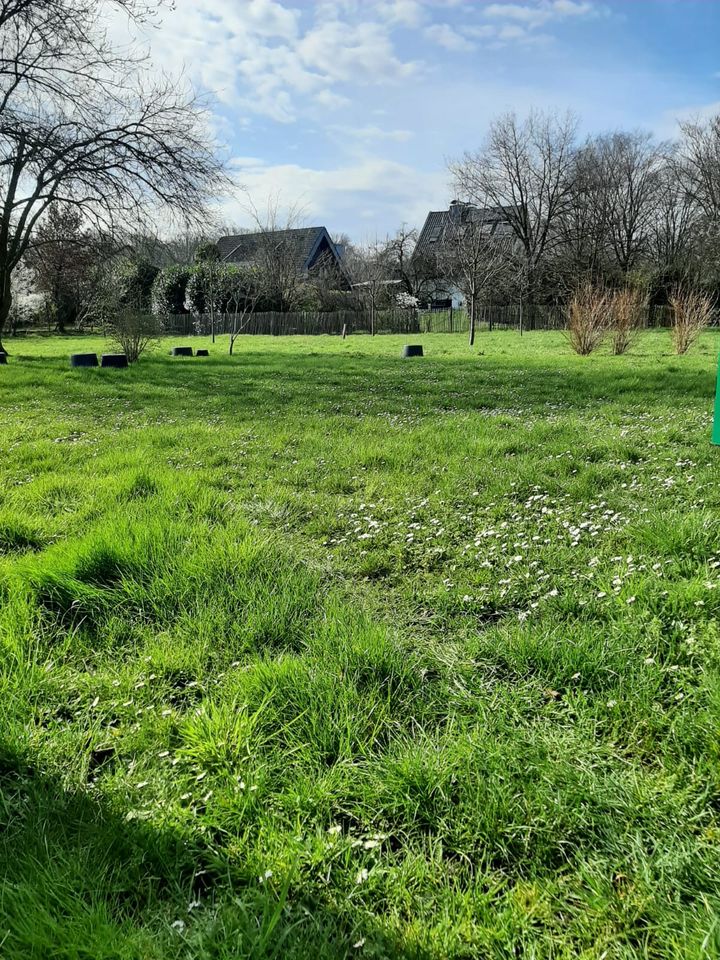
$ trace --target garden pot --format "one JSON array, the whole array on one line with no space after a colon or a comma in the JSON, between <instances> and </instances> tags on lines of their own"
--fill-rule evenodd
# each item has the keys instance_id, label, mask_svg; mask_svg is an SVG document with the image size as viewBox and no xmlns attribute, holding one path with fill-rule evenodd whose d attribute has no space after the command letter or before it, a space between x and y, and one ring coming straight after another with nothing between
<instances>
[{"instance_id":1,"label":"garden pot","mask_svg":"<svg viewBox=\"0 0 720 960\"><path fill-rule=\"evenodd\" d=\"M70 365L72 368L85 367L98 367L98 359L96 353L77 353L70 356Z\"/></svg>"},{"instance_id":2,"label":"garden pot","mask_svg":"<svg viewBox=\"0 0 720 960\"><path fill-rule=\"evenodd\" d=\"M402 358L411 357L423 357L423 349L422 345L406 345L403 347Z\"/></svg>"},{"instance_id":3,"label":"garden pot","mask_svg":"<svg viewBox=\"0 0 720 960\"><path fill-rule=\"evenodd\" d=\"M197 349L195 353L196 358L197 357L208 357L209 355L209 350L205 349Z\"/></svg>"},{"instance_id":4,"label":"garden pot","mask_svg":"<svg viewBox=\"0 0 720 960\"><path fill-rule=\"evenodd\" d=\"M101 367L124 368L128 368L128 359L126 354L103 354L101 360Z\"/></svg>"},{"instance_id":5,"label":"garden pot","mask_svg":"<svg viewBox=\"0 0 720 960\"><path fill-rule=\"evenodd\" d=\"M171 353L172 356L193 356L193 351L192 347L184 346L178 346L172 348Z\"/></svg>"},{"instance_id":6,"label":"garden pot","mask_svg":"<svg viewBox=\"0 0 720 960\"><path fill-rule=\"evenodd\" d=\"M7 354L3 352L0 352L0 365L8 363L7 362Z\"/></svg>"}]
</instances>

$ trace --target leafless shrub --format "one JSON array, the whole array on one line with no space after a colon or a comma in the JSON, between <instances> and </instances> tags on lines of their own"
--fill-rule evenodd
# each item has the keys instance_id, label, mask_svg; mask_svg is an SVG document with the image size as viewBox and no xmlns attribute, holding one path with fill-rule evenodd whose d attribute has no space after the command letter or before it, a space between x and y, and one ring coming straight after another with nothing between
<instances>
[{"instance_id":1,"label":"leafless shrub","mask_svg":"<svg viewBox=\"0 0 720 960\"><path fill-rule=\"evenodd\" d=\"M686 353L705 328L709 325L712 318L713 303L710 297L703 293L683 288L677 288L668 300L672 310L671 332L675 351L678 355Z\"/></svg>"},{"instance_id":2,"label":"leafless shrub","mask_svg":"<svg viewBox=\"0 0 720 960\"><path fill-rule=\"evenodd\" d=\"M627 351L639 334L646 306L646 299L640 291L624 288L615 292L609 300L611 348L614 355L621 355Z\"/></svg>"},{"instance_id":3,"label":"leafless shrub","mask_svg":"<svg viewBox=\"0 0 720 960\"><path fill-rule=\"evenodd\" d=\"M568 338L573 350L580 355L589 355L602 343L610 324L611 308L609 295L588 282L578 287L568 305Z\"/></svg>"},{"instance_id":4,"label":"leafless shrub","mask_svg":"<svg viewBox=\"0 0 720 960\"><path fill-rule=\"evenodd\" d=\"M130 364L137 361L142 353L159 337L160 329L157 318L152 314L126 309L119 309L108 322L108 333L113 343L117 344L126 355Z\"/></svg>"}]
</instances>

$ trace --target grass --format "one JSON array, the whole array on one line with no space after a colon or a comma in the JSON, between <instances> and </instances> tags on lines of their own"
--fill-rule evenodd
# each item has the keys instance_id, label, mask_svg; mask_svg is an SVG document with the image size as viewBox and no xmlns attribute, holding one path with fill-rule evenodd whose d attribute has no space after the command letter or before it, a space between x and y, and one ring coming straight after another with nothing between
<instances>
[{"instance_id":1,"label":"grass","mask_svg":"<svg viewBox=\"0 0 720 960\"><path fill-rule=\"evenodd\" d=\"M718 340L709 332L688 356L674 357L667 333L647 332L626 356L575 357L558 334L481 334L476 355L455 335L426 336L424 360L399 360L402 338L246 338L231 359L219 343L208 360L169 359L166 344L129 370L68 369L67 354L104 344L56 338L10 342L11 361L0 370L0 953L8 958L229 960L233 958L687 958L720 957L720 543L717 453L709 442Z\"/></svg>"}]
</instances>

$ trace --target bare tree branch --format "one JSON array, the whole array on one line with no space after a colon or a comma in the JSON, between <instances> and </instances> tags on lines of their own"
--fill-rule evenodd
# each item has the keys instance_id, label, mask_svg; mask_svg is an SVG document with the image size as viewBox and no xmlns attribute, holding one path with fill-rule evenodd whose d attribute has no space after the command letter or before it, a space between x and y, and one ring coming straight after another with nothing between
<instances>
[{"instance_id":1,"label":"bare tree branch","mask_svg":"<svg viewBox=\"0 0 720 960\"><path fill-rule=\"evenodd\" d=\"M102 15L112 7L123 9L134 20L150 19L161 3L154 0L0 0L0 273L0 335L10 308L10 277L32 242L35 229L51 203L58 201L78 208L87 222L108 230L146 222L150 214L176 216L189 223L202 221L206 202L230 186L207 131L206 107L186 84L167 78L151 79L144 54L135 48L115 48L104 31Z\"/></svg>"},{"instance_id":2,"label":"bare tree branch","mask_svg":"<svg viewBox=\"0 0 720 960\"><path fill-rule=\"evenodd\" d=\"M516 237L524 256L528 281L529 297L533 296L536 272L543 257L562 241L556 225L571 199L574 167L574 145L578 121L573 115L557 116L534 112L522 123L511 112L493 122L483 148L474 154L468 154L451 165L458 196L463 196L479 207L486 206L500 208Z\"/></svg>"}]
</instances>

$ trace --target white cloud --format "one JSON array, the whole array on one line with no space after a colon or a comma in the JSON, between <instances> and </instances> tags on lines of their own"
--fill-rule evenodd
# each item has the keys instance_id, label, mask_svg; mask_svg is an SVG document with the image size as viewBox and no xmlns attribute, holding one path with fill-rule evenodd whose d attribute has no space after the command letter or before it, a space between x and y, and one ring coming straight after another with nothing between
<instances>
[{"instance_id":1,"label":"white cloud","mask_svg":"<svg viewBox=\"0 0 720 960\"><path fill-rule=\"evenodd\" d=\"M262 158L251 156L235 156L230 159L228 164L231 169L257 168L263 166L265 162Z\"/></svg>"},{"instance_id":2,"label":"white cloud","mask_svg":"<svg viewBox=\"0 0 720 960\"><path fill-rule=\"evenodd\" d=\"M404 222L422 224L429 209L444 201L447 195L447 173L443 170L432 172L422 172L409 165L376 158L368 158L326 169L319 169L298 164L246 164L247 158L242 158L237 178L239 184L259 210L265 207L268 197L278 197L280 208L302 207L308 222L325 225L332 232L345 230L349 224L368 219L376 221L379 211L388 230ZM249 225L246 202L238 199L223 203L219 213L225 222Z\"/></svg>"},{"instance_id":3,"label":"white cloud","mask_svg":"<svg viewBox=\"0 0 720 960\"><path fill-rule=\"evenodd\" d=\"M595 16L599 9L589 2L575 2L575 0L555 0L551 5L555 13L561 16Z\"/></svg>"},{"instance_id":4,"label":"white cloud","mask_svg":"<svg viewBox=\"0 0 720 960\"><path fill-rule=\"evenodd\" d=\"M410 28L416 28L422 25L427 19L427 9L417 0L380 0L375 9L380 17L388 23L401 25Z\"/></svg>"},{"instance_id":5,"label":"white cloud","mask_svg":"<svg viewBox=\"0 0 720 960\"><path fill-rule=\"evenodd\" d=\"M339 20L321 22L301 37L294 51L306 67L316 70L325 80L360 83L380 83L409 76L417 68L414 62L404 62L395 55L392 43L386 29L379 24L370 21L357 23L350 30L347 23Z\"/></svg>"},{"instance_id":6,"label":"white cloud","mask_svg":"<svg viewBox=\"0 0 720 960\"><path fill-rule=\"evenodd\" d=\"M350 0L317 5L309 12L291 8L275 0L176 0L173 9L166 12L158 30L147 30L143 37L151 49L153 64L175 74L182 66L194 83L213 94L222 103L237 110L262 115L282 123L294 121L307 103L333 108L347 104L345 92L336 88L340 85L377 85L397 82L413 74L420 65L397 56L391 34L391 25L418 23L423 10L417 0L384 0L379 8ZM127 33L127 20L118 14L111 21L112 34L122 39Z\"/></svg>"},{"instance_id":7,"label":"white cloud","mask_svg":"<svg viewBox=\"0 0 720 960\"><path fill-rule=\"evenodd\" d=\"M470 36L482 39L487 39L496 38L499 29L494 25L485 24L483 25L475 25L466 27L465 33Z\"/></svg>"},{"instance_id":8,"label":"white cloud","mask_svg":"<svg viewBox=\"0 0 720 960\"><path fill-rule=\"evenodd\" d=\"M665 111L659 121L655 126L655 131L658 136L669 139L674 139L680 135L680 123L703 122L720 115L720 100L708 103L692 105Z\"/></svg>"},{"instance_id":9,"label":"white cloud","mask_svg":"<svg viewBox=\"0 0 720 960\"><path fill-rule=\"evenodd\" d=\"M175 0L176 11L167 13L161 27L145 35L157 67L177 72L181 67L200 89L214 93L220 102L212 119L213 130L235 155L232 174L247 185L258 205L277 193L307 205L310 218L340 232L376 228L383 233L404 220L420 226L429 208L437 209L449 200L444 160L478 146L493 115L511 108L523 113L532 107L576 110L588 123L583 132L644 124L657 128L661 119L675 126L677 116L711 112L716 105L682 112L682 106L716 99L717 88L704 72L705 87L682 74L643 66L642 37L626 37L639 48L635 60L613 58L612 36L578 28L563 57L552 60L542 48L565 26L586 27L597 17L619 17L617 4L610 13L600 0L486 0L312 0ZM228 218L239 220L238 203L223 206ZM118 29L127 32L126 19L117 20ZM464 55L482 46L483 56ZM435 44L425 63L417 60Z\"/></svg>"},{"instance_id":10,"label":"white cloud","mask_svg":"<svg viewBox=\"0 0 720 960\"><path fill-rule=\"evenodd\" d=\"M554 38L549 34L531 30L517 24L505 24L497 30L495 46L499 47L511 42L530 45L537 45L552 42Z\"/></svg>"},{"instance_id":11,"label":"white cloud","mask_svg":"<svg viewBox=\"0 0 720 960\"><path fill-rule=\"evenodd\" d=\"M427 27L424 32L429 39L448 50L459 52L468 52L474 50L474 44L451 26L445 23L438 23Z\"/></svg>"},{"instance_id":12,"label":"white cloud","mask_svg":"<svg viewBox=\"0 0 720 960\"><path fill-rule=\"evenodd\" d=\"M390 130L371 125L358 127L349 125L336 125L327 128L330 133L342 138L364 142L391 141L398 143L403 143L413 138L414 133L406 129L394 129Z\"/></svg>"},{"instance_id":13,"label":"white cloud","mask_svg":"<svg viewBox=\"0 0 720 960\"><path fill-rule=\"evenodd\" d=\"M530 45L544 44L553 41L552 35L546 32L540 32L541 27L569 19L581 19L594 18L607 13L606 7L593 4L588 0L538 0L530 3L500 2L492 2L481 8L481 15L488 22L466 26L463 31L466 36L487 41L492 48L500 48L510 43Z\"/></svg>"},{"instance_id":14,"label":"white cloud","mask_svg":"<svg viewBox=\"0 0 720 960\"><path fill-rule=\"evenodd\" d=\"M335 110L347 106L351 102L349 98L336 93L330 90L324 89L314 95L315 102L324 107Z\"/></svg>"},{"instance_id":15,"label":"white cloud","mask_svg":"<svg viewBox=\"0 0 720 960\"><path fill-rule=\"evenodd\" d=\"M587 0L580 2L576 0L540 0L540 2L531 4L507 3L489 3L483 10L484 16L496 20L514 21L523 24L531 30L550 22L569 18L596 17L601 9Z\"/></svg>"}]
</instances>

